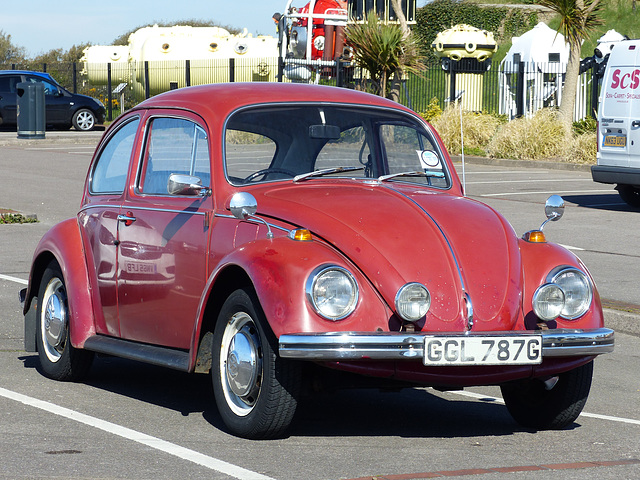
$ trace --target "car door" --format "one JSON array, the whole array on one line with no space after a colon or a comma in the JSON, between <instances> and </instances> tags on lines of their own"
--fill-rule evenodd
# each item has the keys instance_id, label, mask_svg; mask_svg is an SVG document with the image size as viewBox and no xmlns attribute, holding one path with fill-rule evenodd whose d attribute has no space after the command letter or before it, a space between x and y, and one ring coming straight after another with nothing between
<instances>
[{"instance_id":1,"label":"car door","mask_svg":"<svg viewBox=\"0 0 640 480\"><path fill-rule=\"evenodd\" d=\"M17 124L17 89L16 85L22 81L21 75L0 75L0 115L3 124Z\"/></svg>"},{"instance_id":2,"label":"car door","mask_svg":"<svg viewBox=\"0 0 640 480\"><path fill-rule=\"evenodd\" d=\"M67 95L58 85L38 76L26 76L26 82L33 82L42 83L44 87L46 116L45 115L46 124L61 125L67 125L71 126L70 112L72 105L71 97Z\"/></svg>"},{"instance_id":3,"label":"car door","mask_svg":"<svg viewBox=\"0 0 640 480\"><path fill-rule=\"evenodd\" d=\"M210 161L207 135L197 118L186 115L175 116L156 113L147 120L144 147L135 186L125 198L120 218L118 268L118 292L119 318L121 338L183 349L189 348L199 303L207 278L208 239L212 208L212 197L205 195L173 195L168 193L167 184L171 174L196 176L203 185L210 186Z\"/></svg>"},{"instance_id":4,"label":"car door","mask_svg":"<svg viewBox=\"0 0 640 480\"><path fill-rule=\"evenodd\" d=\"M123 201L131 162L135 157L137 132L140 121L139 116L132 116L115 131L111 133L96 155L87 185L82 207L78 215L78 223L81 230L95 306L95 321L97 333L113 336L121 336L118 317L117 282L118 230L120 226L118 218Z\"/></svg>"}]
</instances>

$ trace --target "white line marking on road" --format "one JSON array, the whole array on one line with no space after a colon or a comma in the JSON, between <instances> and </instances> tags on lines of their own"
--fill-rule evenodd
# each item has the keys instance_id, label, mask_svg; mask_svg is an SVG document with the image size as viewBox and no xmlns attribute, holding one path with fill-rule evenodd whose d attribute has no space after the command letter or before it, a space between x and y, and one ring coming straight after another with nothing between
<instances>
[{"instance_id":1,"label":"white line marking on road","mask_svg":"<svg viewBox=\"0 0 640 480\"><path fill-rule=\"evenodd\" d=\"M470 184L476 185L485 184L494 184L521 183L532 183L533 179L528 179L526 180L505 180L483 181L477 181L467 182L468 186ZM558 179L548 179L542 180L546 183L559 182L565 183L569 181L588 182L593 184L593 180L590 178L560 178Z\"/></svg>"},{"instance_id":2,"label":"white line marking on road","mask_svg":"<svg viewBox=\"0 0 640 480\"><path fill-rule=\"evenodd\" d=\"M517 192L505 193L485 194L479 196L481 197L496 197L500 196L521 195L546 194L579 194L602 193L612 193L614 190L580 190L576 191L560 191L562 192L554 191L535 191Z\"/></svg>"},{"instance_id":3,"label":"white line marking on road","mask_svg":"<svg viewBox=\"0 0 640 480\"><path fill-rule=\"evenodd\" d=\"M169 454L241 480L275 480L269 477L200 453L143 433L124 427L47 402L40 400L0 387L0 396L40 409L45 411L107 432Z\"/></svg>"},{"instance_id":4,"label":"white line marking on road","mask_svg":"<svg viewBox=\"0 0 640 480\"><path fill-rule=\"evenodd\" d=\"M568 245L560 244L559 245L569 250L582 251L586 250L585 249Z\"/></svg>"},{"instance_id":5,"label":"white line marking on road","mask_svg":"<svg viewBox=\"0 0 640 480\"><path fill-rule=\"evenodd\" d=\"M473 398L479 400L499 403L504 405L504 400L501 398L468 391L450 391L447 393ZM635 425L640 425L640 420L617 417L606 415L595 414L582 412L580 416L617 422Z\"/></svg>"},{"instance_id":6,"label":"white line marking on road","mask_svg":"<svg viewBox=\"0 0 640 480\"><path fill-rule=\"evenodd\" d=\"M6 275L0 274L0 279L5 280L11 281L17 283L24 285L28 285L28 282L29 281L18 278Z\"/></svg>"}]
</instances>

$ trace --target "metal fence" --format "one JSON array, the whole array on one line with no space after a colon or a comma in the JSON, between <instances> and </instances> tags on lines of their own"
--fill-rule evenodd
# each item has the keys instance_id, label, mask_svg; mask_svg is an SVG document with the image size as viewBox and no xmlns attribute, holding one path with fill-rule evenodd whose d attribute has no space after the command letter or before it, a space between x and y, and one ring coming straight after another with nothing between
<instances>
[{"instance_id":1,"label":"metal fence","mask_svg":"<svg viewBox=\"0 0 640 480\"><path fill-rule=\"evenodd\" d=\"M112 119L120 113L147 98L167 90L210 83L258 81L277 82L290 82L292 78L299 78L304 66L283 62L277 57L256 59L193 60L166 62L118 62L107 64L59 63L46 64L0 65L0 69L23 69L49 72L62 86L73 92L89 95L102 101L107 108L107 119ZM536 64L521 62L510 64L477 65L472 63L450 62L443 68L439 66L431 67L420 75L409 75L403 80L400 93L400 102L418 112L425 112L434 98L442 109L452 101L460 101L466 110L506 115L510 119L520 116L529 116L541 108L558 106L561 100L565 66L558 63ZM375 91L375 87L363 72L344 63L324 63L316 67L318 83ZM599 86L595 68L581 74L576 99L575 120L596 114Z\"/></svg>"}]
</instances>

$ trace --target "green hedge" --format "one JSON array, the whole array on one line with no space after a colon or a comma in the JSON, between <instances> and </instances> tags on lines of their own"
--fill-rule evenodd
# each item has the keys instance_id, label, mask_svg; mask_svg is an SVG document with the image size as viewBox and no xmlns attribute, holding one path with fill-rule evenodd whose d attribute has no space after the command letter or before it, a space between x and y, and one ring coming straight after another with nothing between
<instances>
[{"instance_id":1,"label":"green hedge","mask_svg":"<svg viewBox=\"0 0 640 480\"><path fill-rule=\"evenodd\" d=\"M430 46L438 33L458 24L467 24L475 27L493 32L499 44L504 40L510 41L511 37L519 35L532 28L538 23L537 13L501 7L481 7L476 4L464 2L460 0L436 0L417 10L416 17L417 23L412 30L416 35L422 51L426 58L428 63L438 63L437 59Z\"/></svg>"}]
</instances>

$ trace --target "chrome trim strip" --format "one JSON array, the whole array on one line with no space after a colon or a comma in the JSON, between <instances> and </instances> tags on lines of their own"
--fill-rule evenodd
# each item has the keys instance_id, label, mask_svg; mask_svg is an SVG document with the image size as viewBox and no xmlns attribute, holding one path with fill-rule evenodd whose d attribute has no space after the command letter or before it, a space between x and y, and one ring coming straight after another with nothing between
<instances>
[{"instance_id":1,"label":"chrome trim strip","mask_svg":"<svg viewBox=\"0 0 640 480\"><path fill-rule=\"evenodd\" d=\"M248 218L242 221L254 223L260 225L267 225L273 229L280 230L287 233L291 233L291 230L265 221L265 220L260 217L256 215L261 221L256 219ZM235 216L226 214L214 213L214 217L238 220Z\"/></svg>"},{"instance_id":2,"label":"chrome trim strip","mask_svg":"<svg viewBox=\"0 0 640 480\"><path fill-rule=\"evenodd\" d=\"M445 337L460 338L467 336L503 336L542 335L543 341L542 353L544 357L565 357L598 355L612 352L614 348L614 331L607 328L580 330L563 329L542 331L523 331L464 333L448 333L426 332L413 334L389 332L372 333L364 332L339 332L288 334L279 337L279 352L281 357L320 361L357 360L414 360L423 358L425 336L437 334Z\"/></svg>"},{"instance_id":3,"label":"chrome trim strip","mask_svg":"<svg viewBox=\"0 0 640 480\"><path fill-rule=\"evenodd\" d=\"M183 214L204 215L208 212L205 211L195 211L176 209L169 209L146 207L135 206L129 205L125 206L120 204L117 205L109 204L104 205L100 204L90 204L92 205L87 205L81 208L79 211L80 212L94 208L108 208L114 210L129 210L134 211L138 210L147 211L152 211Z\"/></svg>"}]
</instances>

